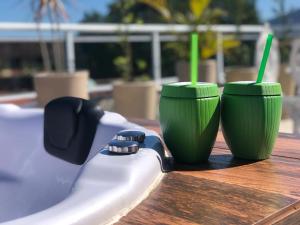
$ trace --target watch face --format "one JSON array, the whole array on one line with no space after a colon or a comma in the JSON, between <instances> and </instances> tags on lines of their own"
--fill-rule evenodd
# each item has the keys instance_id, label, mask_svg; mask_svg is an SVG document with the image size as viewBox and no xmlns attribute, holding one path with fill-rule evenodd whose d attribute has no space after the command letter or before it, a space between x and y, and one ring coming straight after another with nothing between
<instances>
[{"instance_id":1,"label":"watch face","mask_svg":"<svg viewBox=\"0 0 300 225\"><path fill-rule=\"evenodd\" d=\"M126 131L121 131L117 133L116 138L117 140L124 141L135 141L141 143L144 141L145 137L145 133L141 131L137 131L125 130Z\"/></svg>"},{"instance_id":2,"label":"watch face","mask_svg":"<svg viewBox=\"0 0 300 225\"><path fill-rule=\"evenodd\" d=\"M116 140L112 140L108 145L108 151L114 153L123 154L127 154L136 153L139 149L139 143L135 141L126 141Z\"/></svg>"}]
</instances>

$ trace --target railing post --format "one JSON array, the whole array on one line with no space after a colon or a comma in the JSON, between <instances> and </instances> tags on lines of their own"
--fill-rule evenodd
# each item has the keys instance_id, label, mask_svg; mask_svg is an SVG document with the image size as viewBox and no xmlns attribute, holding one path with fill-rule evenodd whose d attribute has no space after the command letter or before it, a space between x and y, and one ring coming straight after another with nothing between
<instances>
[{"instance_id":1,"label":"railing post","mask_svg":"<svg viewBox=\"0 0 300 225\"><path fill-rule=\"evenodd\" d=\"M155 82L159 84L161 83L161 48L160 41L159 32L153 32L152 37L152 69Z\"/></svg>"},{"instance_id":2,"label":"railing post","mask_svg":"<svg viewBox=\"0 0 300 225\"><path fill-rule=\"evenodd\" d=\"M219 32L217 34L217 73L218 83L223 84L225 81L224 62L224 58L223 45L223 33Z\"/></svg>"},{"instance_id":3,"label":"railing post","mask_svg":"<svg viewBox=\"0 0 300 225\"><path fill-rule=\"evenodd\" d=\"M68 31L66 35L66 46L67 64L67 71L72 74L73 73L75 72L75 67L76 69L75 62L75 49L74 36L73 32L69 31Z\"/></svg>"}]
</instances>

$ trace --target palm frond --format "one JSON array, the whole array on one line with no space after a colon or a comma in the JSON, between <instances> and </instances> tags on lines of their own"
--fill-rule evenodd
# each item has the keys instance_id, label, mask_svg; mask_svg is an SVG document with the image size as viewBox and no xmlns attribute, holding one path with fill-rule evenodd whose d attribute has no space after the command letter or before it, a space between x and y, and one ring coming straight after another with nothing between
<instances>
[{"instance_id":1,"label":"palm frond","mask_svg":"<svg viewBox=\"0 0 300 225\"><path fill-rule=\"evenodd\" d=\"M64 3L62 0L32 0L31 2L33 13L34 11L34 20L37 21L41 21L46 14L48 9L49 11L50 9L51 14L55 16L57 20L58 19L67 19L68 17L68 15L65 8Z\"/></svg>"},{"instance_id":2,"label":"palm frond","mask_svg":"<svg viewBox=\"0 0 300 225\"><path fill-rule=\"evenodd\" d=\"M136 1L147 5L158 11L167 21L170 21L171 17L171 13L168 7L167 0L140 0Z\"/></svg>"}]
</instances>

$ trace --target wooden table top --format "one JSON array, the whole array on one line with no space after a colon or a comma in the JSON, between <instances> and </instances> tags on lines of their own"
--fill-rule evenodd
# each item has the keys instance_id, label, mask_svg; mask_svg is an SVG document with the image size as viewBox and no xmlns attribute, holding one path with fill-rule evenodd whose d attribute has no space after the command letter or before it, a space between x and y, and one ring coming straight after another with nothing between
<instances>
[{"instance_id":1,"label":"wooden table top","mask_svg":"<svg viewBox=\"0 0 300 225\"><path fill-rule=\"evenodd\" d=\"M175 166L174 171L167 173L157 188L153 190L147 198L120 220L117 224L210 224L295 224L300 225L300 139L283 136L281 135L277 140L275 148L272 155L269 159L257 162L253 162L238 160L233 158L224 140L221 132L219 132L213 151L208 163L196 167L188 166ZM159 124L145 121L134 121L148 128L159 132Z\"/></svg>"}]
</instances>

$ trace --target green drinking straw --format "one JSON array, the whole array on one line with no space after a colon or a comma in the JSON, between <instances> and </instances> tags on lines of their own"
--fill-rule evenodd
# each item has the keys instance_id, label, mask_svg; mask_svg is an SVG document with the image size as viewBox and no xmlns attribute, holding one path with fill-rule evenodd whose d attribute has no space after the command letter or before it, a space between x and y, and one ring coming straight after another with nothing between
<instances>
[{"instance_id":1,"label":"green drinking straw","mask_svg":"<svg viewBox=\"0 0 300 225\"><path fill-rule=\"evenodd\" d=\"M198 33L192 33L191 36L190 56L190 77L192 85L196 85L197 84L198 76Z\"/></svg>"},{"instance_id":2,"label":"green drinking straw","mask_svg":"<svg viewBox=\"0 0 300 225\"><path fill-rule=\"evenodd\" d=\"M266 43L264 50L262 59L259 70L258 75L256 82L256 83L260 83L262 82L265 70L269 55L271 46L272 44L273 35L272 34L268 34L267 40Z\"/></svg>"}]
</instances>

